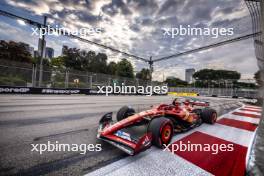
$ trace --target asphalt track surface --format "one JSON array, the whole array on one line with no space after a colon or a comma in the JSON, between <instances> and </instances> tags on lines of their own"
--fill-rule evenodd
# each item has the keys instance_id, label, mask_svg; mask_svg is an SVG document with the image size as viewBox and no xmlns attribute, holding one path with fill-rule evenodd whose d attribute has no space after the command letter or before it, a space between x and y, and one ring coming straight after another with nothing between
<instances>
[{"instance_id":1,"label":"asphalt track surface","mask_svg":"<svg viewBox=\"0 0 264 176\"><path fill-rule=\"evenodd\" d=\"M0 102L0 175L81 175L89 173L93 175L100 170L117 162L123 162L127 159L136 164L141 155L133 157L129 157L121 151L110 145L96 139L97 129L99 120L103 114L113 111L115 113L122 105L130 105L138 111L146 109L153 105L161 103L170 103L174 97L168 96L154 96L150 97L144 96L64 96L18 95L0 95ZM53 142L57 141L64 144L93 144L102 143L102 151L96 152L88 152L84 155L79 154L79 152L45 152L41 155L37 152L31 152L32 147L31 144L47 144L48 141ZM210 101L212 105L216 107L219 114L224 114L236 108L231 104L237 104L237 100L218 98L204 98ZM161 151L153 147L147 151L142 155L147 155L153 150L162 155ZM220 123L238 125L231 121L225 120ZM233 116L238 116L238 120L243 117L237 115ZM246 127L250 129L254 129L254 127ZM190 134L188 132L182 135Z\"/></svg>"}]
</instances>

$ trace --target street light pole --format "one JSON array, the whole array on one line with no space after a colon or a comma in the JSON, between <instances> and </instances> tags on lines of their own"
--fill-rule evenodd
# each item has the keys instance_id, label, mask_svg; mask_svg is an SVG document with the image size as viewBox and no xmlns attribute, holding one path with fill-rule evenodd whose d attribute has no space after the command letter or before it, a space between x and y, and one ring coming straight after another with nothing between
<instances>
[{"instance_id":1,"label":"street light pole","mask_svg":"<svg viewBox=\"0 0 264 176\"><path fill-rule=\"evenodd\" d=\"M42 85L43 73L43 62L44 52L45 46L44 48L45 42L45 40L44 29L43 30L43 28L39 30L42 30L41 35L42 33L41 38L41 48L40 46L41 51L40 56L40 63L39 78L39 87L43 86ZM46 27L47 20L47 16L44 16L44 28Z\"/></svg>"},{"instance_id":2,"label":"street light pole","mask_svg":"<svg viewBox=\"0 0 264 176\"><path fill-rule=\"evenodd\" d=\"M152 59L152 57L151 55L149 62L148 60L150 71L150 80L152 83L152 79L153 67L153 63L154 63Z\"/></svg>"}]
</instances>

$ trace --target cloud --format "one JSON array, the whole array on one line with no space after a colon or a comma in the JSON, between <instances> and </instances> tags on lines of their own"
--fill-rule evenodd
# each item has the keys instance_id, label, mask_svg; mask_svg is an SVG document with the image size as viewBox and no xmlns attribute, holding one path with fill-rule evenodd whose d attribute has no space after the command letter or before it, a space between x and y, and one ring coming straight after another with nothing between
<instances>
[{"instance_id":1,"label":"cloud","mask_svg":"<svg viewBox=\"0 0 264 176\"><path fill-rule=\"evenodd\" d=\"M251 32L251 20L247 9L243 0L184 0L164 0L98 0L94 1L86 0L75 1L69 0L44 0L40 1L28 0L4 0L6 6L10 6L38 15L48 15L49 21L74 30L83 27L87 28L94 27L102 27L103 31L101 35L87 36L87 39L92 40L148 59L151 55L155 59L191 49L229 39L231 37L220 37L216 40L211 37L195 36L178 36L173 39L168 37L164 37L162 29L165 27L176 27L180 25L205 28L206 27L233 27L235 33L233 37L240 36ZM168 64L176 62L179 64L180 69L170 69L166 70L168 75L182 72L178 74L183 79L184 68L194 67L199 70L201 65L223 63L227 63L245 74L252 74L256 68L256 62L249 62L249 68L244 67L249 58L254 60L254 50L248 45L252 46L252 42L247 41L237 43L235 48L230 49L229 47L217 48L170 60L156 63L157 67L164 68L164 63ZM62 37L56 38L52 37L46 42L56 49L60 49L62 43L90 50L92 49L101 52L106 52L109 56L110 60L119 60L125 57L118 54L81 42ZM137 67L137 71L148 64L133 60L133 64ZM60 55L60 50L55 52ZM230 61L226 58L234 59Z\"/></svg>"}]
</instances>

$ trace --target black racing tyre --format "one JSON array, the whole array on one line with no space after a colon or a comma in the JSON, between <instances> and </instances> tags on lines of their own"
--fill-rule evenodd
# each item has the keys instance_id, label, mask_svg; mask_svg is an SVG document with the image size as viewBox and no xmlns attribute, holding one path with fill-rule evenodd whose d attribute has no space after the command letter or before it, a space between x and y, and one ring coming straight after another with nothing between
<instances>
[{"instance_id":1,"label":"black racing tyre","mask_svg":"<svg viewBox=\"0 0 264 176\"><path fill-rule=\"evenodd\" d=\"M162 144L169 144L173 136L174 130L173 124L171 120L167 118L163 117L159 117L152 120L151 121L148 127L148 132L152 133L152 144L159 148L164 148L164 145Z\"/></svg>"},{"instance_id":2,"label":"black racing tyre","mask_svg":"<svg viewBox=\"0 0 264 176\"><path fill-rule=\"evenodd\" d=\"M206 108L202 110L201 117L203 121L204 122L210 124L214 124L216 122L217 118L217 113L214 109Z\"/></svg>"},{"instance_id":3,"label":"black racing tyre","mask_svg":"<svg viewBox=\"0 0 264 176\"><path fill-rule=\"evenodd\" d=\"M202 109L193 109L193 111L191 111L199 116L201 116L202 113Z\"/></svg>"},{"instance_id":4,"label":"black racing tyre","mask_svg":"<svg viewBox=\"0 0 264 176\"><path fill-rule=\"evenodd\" d=\"M128 117L129 116L133 115L134 113L135 115L135 110L133 108L126 106L122 106L124 107L121 107L117 113L116 117L117 121L120 121Z\"/></svg>"}]
</instances>

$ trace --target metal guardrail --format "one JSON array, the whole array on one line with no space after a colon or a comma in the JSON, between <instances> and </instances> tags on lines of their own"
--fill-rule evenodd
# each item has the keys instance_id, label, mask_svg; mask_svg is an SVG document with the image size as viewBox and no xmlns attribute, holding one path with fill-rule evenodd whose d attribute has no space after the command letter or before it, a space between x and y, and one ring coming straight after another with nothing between
<instances>
[{"instance_id":1,"label":"metal guardrail","mask_svg":"<svg viewBox=\"0 0 264 176\"><path fill-rule=\"evenodd\" d=\"M197 93L202 96L213 96L213 95L217 96L238 97L257 98L260 96L258 90L254 89L242 89L222 88L199 88L189 87L185 88L181 87L176 87L172 88L169 88L169 91L172 92L180 92L193 93Z\"/></svg>"}]
</instances>

